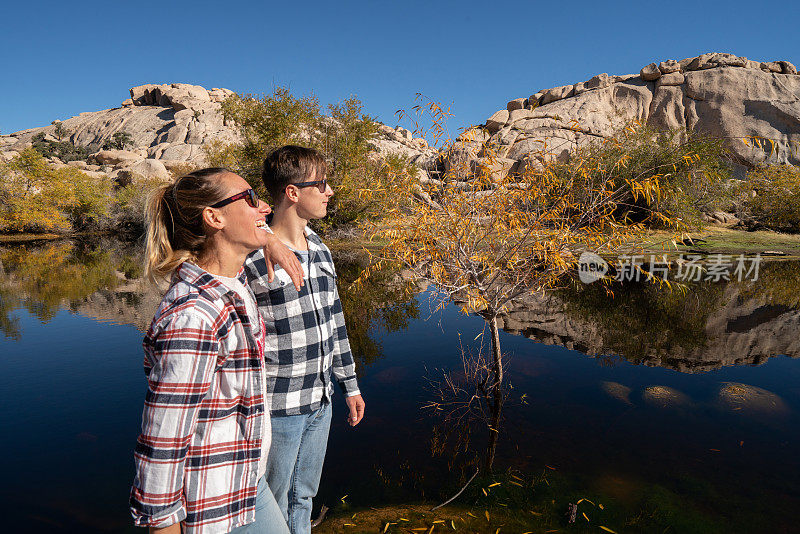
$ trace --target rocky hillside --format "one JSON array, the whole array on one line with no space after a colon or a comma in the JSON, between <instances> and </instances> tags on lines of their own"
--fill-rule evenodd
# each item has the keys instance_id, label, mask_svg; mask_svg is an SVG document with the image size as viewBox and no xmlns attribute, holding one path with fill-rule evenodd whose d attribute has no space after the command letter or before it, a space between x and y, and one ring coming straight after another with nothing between
<instances>
[{"instance_id":1,"label":"rocky hillside","mask_svg":"<svg viewBox=\"0 0 800 534\"><path fill-rule=\"evenodd\" d=\"M466 132L461 137L481 140L488 136L501 147L499 153L506 168L512 169L532 153L540 150L544 140L551 157L564 158L575 145L609 136L630 121L638 121L660 129L688 128L723 138L744 169L762 162L800 164L800 78L794 65L786 61L760 62L726 53L709 53L681 60L667 60L645 66L639 73L619 76L600 74L587 81L543 90L509 101L505 109L497 111L478 129ZM741 140L749 135L775 141L775 152L767 142L764 149L747 145Z\"/></svg>"},{"instance_id":2,"label":"rocky hillside","mask_svg":"<svg viewBox=\"0 0 800 534\"><path fill-rule=\"evenodd\" d=\"M236 130L223 119L220 103L234 92L228 89L213 88L209 90L197 85L174 83L141 85L130 89L130 96L117 108L93 112L86 112L63 121L61 125L70 132L69 141L78 146L89 147L95 151L88 162L74 161L69 164L93 172L104 172L117 177L122 174L169 179L171 170L184 168L187 163L200 166L205 164L203 146L213 141L232 142L237 140ZM427 145L424 139L415 139L408 130L380 125L380 137L374 141L378 154L401 153L414 160L426 153ZM0 136L0 158L9 159L31 144L33 137L41 132L54 141L55 126L51 125ZM103 144L119 132L130 134L132 146L123 150L100 150Z\"/></svg>"}]
</instances>

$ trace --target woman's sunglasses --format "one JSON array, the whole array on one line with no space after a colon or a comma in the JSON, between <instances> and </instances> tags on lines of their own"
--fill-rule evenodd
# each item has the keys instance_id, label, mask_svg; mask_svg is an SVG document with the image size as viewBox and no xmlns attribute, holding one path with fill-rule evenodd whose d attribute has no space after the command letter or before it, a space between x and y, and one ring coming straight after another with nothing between
<instances>
[{"instance_id":1,"label":"woman's sunglasses","mask_svg":"<svg viewBox=\"0 0 800 534\"><path fill-rule=\"evenodd\" d=\"M317 186L320 193L325 193L328 183L328 181L325 177L325 179L310 181L288 184L300 188L313 186Z\"/></svg>"},{"instance_id":2,"label":"woman's sunglasses","mask_svg":"<svg viewBox=\"0 0 800 534\"><path fill-rule=\"evenodd\" d=\"M219 208L241 199L245 199L248 204L249 205L254 208L259 208L259 198L256 192L252 189L248 189L246 190L227 198L210 206L212 208Z\"/></svg>"}]
</instances>

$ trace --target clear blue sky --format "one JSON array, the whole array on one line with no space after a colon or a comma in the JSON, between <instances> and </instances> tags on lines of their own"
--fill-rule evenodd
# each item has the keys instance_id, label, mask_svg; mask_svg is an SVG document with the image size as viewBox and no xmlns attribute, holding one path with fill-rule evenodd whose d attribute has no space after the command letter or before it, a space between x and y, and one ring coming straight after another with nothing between
<instances>
[{"instance_id":1,"label":"clear blue sky","mask_svg":"<svg viewBox=\"0 0 800 534\"><path fill-rule=\"evenodd\" d=\"M528 96L540 89L583 81L600 72L612 74L634 73L649 62L695 56L708 51L730 52L763 61L785 59L800 66L800 34L797 29L800 2L762 3L734 0L726 2L525 2L503 1L418 2L414 1L240 2L236 1L108 2L37 2L22 0L4 4L0 30L0 132L9 133L89 111L118 107L132 86L148 83L184 82L251 93L270 93L274 85L288 86L297 96L314 92L324 106L354 94L363 101L366 112L394 126L396 109L412 107L416 91L452 107L455 117L450 123L451 129L482 121L512 98Z\"/></svg>"}]
</instances>

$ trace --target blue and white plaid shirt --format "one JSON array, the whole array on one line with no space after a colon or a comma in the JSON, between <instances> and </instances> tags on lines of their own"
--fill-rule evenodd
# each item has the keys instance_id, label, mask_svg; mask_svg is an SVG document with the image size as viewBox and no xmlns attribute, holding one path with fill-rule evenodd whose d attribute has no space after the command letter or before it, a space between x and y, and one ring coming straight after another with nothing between
<instances>
[{"instance_id":1,"label":"blue and white plaid shirt","mask_svg":"<svg viewBox=\"0 0 800 534\"><path fill-rule=\"evenodd\" d=\"M360 394L337 287L335 269L330 251L322 242L317 234L306 227L308 247L308 261L297 254L303 266L305 284L298 293L286 271L276 265L274 281L269 283L265 257L260 249L247 258L244 267L249 284L255 294L260 313L265 323L264 353L267 385L266 402L274 416L307 414L330 402L333 394L331 371L346 397Z\"/></svg>"}]
</instances>

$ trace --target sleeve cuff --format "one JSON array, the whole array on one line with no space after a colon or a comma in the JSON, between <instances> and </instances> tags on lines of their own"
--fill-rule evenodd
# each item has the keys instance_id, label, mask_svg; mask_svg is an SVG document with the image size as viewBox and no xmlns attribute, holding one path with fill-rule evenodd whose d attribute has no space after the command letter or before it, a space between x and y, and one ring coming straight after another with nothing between
<instances>
[{"instance_id":1,"label":"sleeve cuff","mask_svg":"<svg viewBox=\"0 0 800 534\"><path fill-rule=\"evenodd\" d=\"M356 395L360 395L360 391L357 383L357 379L355 377L339 381L339 385L345 397L351 397Z\"/></svg>"}]
</instances>

